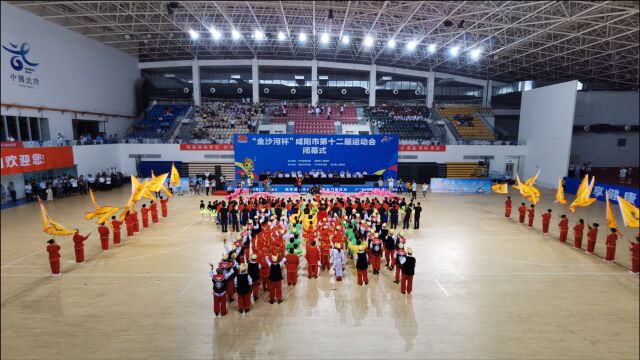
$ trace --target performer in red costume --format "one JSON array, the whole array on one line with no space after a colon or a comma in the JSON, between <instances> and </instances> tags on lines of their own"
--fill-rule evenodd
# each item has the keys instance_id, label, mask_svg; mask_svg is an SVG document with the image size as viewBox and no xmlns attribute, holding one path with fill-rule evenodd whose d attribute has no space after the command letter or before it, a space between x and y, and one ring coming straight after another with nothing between
<instances>
[{"instance_id":1,"label":"performer in red costume","mask_svg":"<svg viewBox=\"0 0 640 360\"><path fill-rule=\"evenodd\" d=\"M131 212L127 211L125 217L125 223L127 231L127 235L128 237L132 237L134 236L135 228L135 221L134 216Z\"/></svg>"},{"instance_id":2,"label":"performer in red costume","mask_svg":"<svg viewBox=\"0 0 640 360\"><path fill-rule=\"evenodd\" d=\"M114 245L120 245L121 241L120 228L122 224L122 222L117 220L115 216L112 216L112 220L111 222L113 230L113 241Z\"/></svg>"},{"instance_id":3,"label":"performer in red costume","mask_svg":"<svg viewBox=\"0 0 640 360\"><path fill-rule=\"evenodd\" d=\"M615 260L616 244L618 237L623 237L623 236L616 228L612 228L610 229L611 233L607 236L606 241L606 255L605 260L607 261L611 261Z\"/></svg>"},{"instance_id":4,"label":"performer in red costume","mask_svg":"<svg viewBox=\"0 0 640 360\"><path fill-rule=\"evenodd\" d=\"M85 262L84 257L84 241L88 239L89 235L85 236L80 235L79 231L78 229L74 229L75 234L74 232L73 238L74 246L75 251L76 263L83 263Z\"/></svg>"},{"instance_id":5,"label":"performer in red costume","mask_svg":"<svg viewBox=\"0 0 640 360\"><path fill-rule=\"evenodd\" d=\"M558 225L559 227L560 234L559 238L560 242L561 242L565 243L567 239L569 227L568 222L569 224L567 217L566 219L566 215L562 214L564 215L561 215L561 219Z\"/></svg>"},{"instance_id":6,"label":"performer in red costume","mask_svg":"<svg viewBox=\"0 0 640 360\"><path fill-rule=\"evenodd\" d=\"M227 274L224 274L224 272L221 268L217 268L215 273L212 277L213 288L214 304L214 313L217 317L218 315L223 316L227 314L227 310L226 307L227 303L226 290L226 283L229 277L233 272L233 270ZM210 264L212 268L212 270L214 265Z\"/></svg>"},{"instance_id":7,"label":"performer in red costume","mask_svg":"<svg viewBox=\"0 0 640 360\"><path fill-rule=\"evenodd\" d=\"M141 213L143 228L148 228L149 224L148 220L148 216L150 211L150 209L146 207L146 204L143 204L141 208Z\"/></svg>"},{"instance_id":8,"label":"performer in red costume","mask_svg":"<svg viewBox=\"0 0 640 360\"><path fill-rule=\"evenodd\" d=\"M277 300L278 303L282 303L282 271L281 266L286 263L286 258L284 258L279 262L277 263L278 257L274 255L269 260L269 257L265 257L266 262L269 267L270 297L270 303L273 304Z\"/></svg>"},{"instance_id":9,"label":"performer in red costume","mask_svg":"<svg viewBox=\"0 0 640 360\"><path fill-rule=\"evenodd\" d=\"M308 264L308 278L318 278L318 263L320 259L320 251L316 245L316 241L311 241L310 245L311 246L307 248L305 256Z\"/></svg>"},{"instance_id":10,"label":"performer in red costume","mask_svg":"<svg viewBox=\"0 0 640 360\"><path fill-rule=\"evenodd\" d=\"M584 221L583 219L579 219L579 223L575 225L573 229L575 238L574 245L577 248L581 248L583 238L584 230Z\"/></svg>"},{"instance_id":11,"label":"performer in red costume","mask_svg":"<svg viewBox=\"0 0 640 360\"><path fill-rule=\"evenodd\" d=\"M160 201L161 207L162 217L167 217L168 215L168 209L167 204L169 200L168 198L166 199L164 199L161 195L160 197Z\"/></svg>"},{"instance_id":12,"label":"performer in red costume","mask_svg":"<svg viewBox=\"0 0 640 360\"><path fill-rule=\"evenodd\" d=\"M51 271L53 276L60 276L60 257L61 257L59 252L61 248L60 246L56 244L55 240L51 239L47 241L48 244L46 249L48 253Z\"/></svg>"},{"instance_id":13,"label":"performer in red costume","mask_svg":"<svg viewBox=\"0 0 640 360\"><path fill-rule=\"evenodd\" d=\"M509 196L507 196L507 200L505 202L505 217L509 218L511 214L512 208L512 204L511 197Z\"/></svg>"},{"instance_id":14,"label":"performer in red costume","mask_svg":"<svg viewBox=\"0 0 640 360\"><path fill-rule=\"evenodd\" d=\"M379 274L382 252L382 246L383 248L382 241L377 236L371 240L370 246L371 262L373 273L377 275Z\"/></svg>"},{"instance_id":15,"label":"performer in red costume","mask_svg":"<svg viewBox=\"0 0 640 360\"><path fill-rule=\"evenodd\" d=\"M251 278L252 282L252 292L254 301L259 299L260 284L261 280L260 274L261 264L257 260L257 256L254 252L251 257L248 263L248 272Z\"/></svg>"},{"instance_id":16,"label":"performer in red costume","mask_svg":"<svg viewBox=\"0 0 640 360\"><path fill-rule=\"evenodd\" d=\"M104 221L99 224L98 231L101 243L102 250L108 250L109 248L109 239L110 241L109 232L109 228L105 225Z\"/></svg>"},{"instance_id":17,"label":"performer in red costume","mask_svg":"<svg viewBox=\"0 0 640 360\"><path fill-rule=\"evenodd\" d=\"M138 212L134 210L133 212L134 228L134 232L138 233L140 230L139 221Z\"/></svg>"},{"instance_id":18,"label":"performer in red costume","mask_svg":"<svg viewBox=\"0 0 640 360\"><path fill-rule=\"evenodd\" d=\"M297 275L299 260L298 256L294 254L294 248L290 248L289 253L285 257L286 261L287 281L288 286L295 286L297 283Z\"/></svg>"},{"instance_id":19,"label":"performer in red costume","mask_svg":"<svg viewBox=\"0 0 640 360\"><path fill-rule=\"evenodd\" d=\"M252 280L250 276L247 271L247 265L242 263L239 267L240 272L234 279L234 286L238 294L238 304L239 312L241 313L250 311L251 302Z\"/></svg>"},{"instance_id":20,"label":"performer in red costume","mask_svg":"<svg viewBox=\"0 0 640 360\"><path fill-rule=\"evenodd\" d=\"M635 243L631 242L630 245L630 249L632 264L632 268L631 272L635 273L639 273L640 271L640 234L639 234L635 236Z\"/></svg>"},{"instance_id":21,"label":"performer in red costume","mask_svg":"<svg viewBox=\"0 0 640 360\"><path fill-rule=\"evenodd\" d=\"M152 221L153 223L157 223L158 221L158 215L157 204L153 201L151 201L150 204L150 208Z\"/></svg>"},{"instance_id":22,"label":"performer in red costume","mask_svg":"<svg viewBox=\"0 0 640 360\"><path fill-rule=\"evenodd\" d=\"M588 226L589 230L587 234L588 242L586 251L590 253L593 253L594 251L597 238L599 224L595 223L594 222L593 226Z\"/></svg>"},{"instance_id":23,"label":"performer in red costume","mask_svg":"<svg viewBox=\"0 0 640 360\"><path fill-rule=\"evenodd\" d=\"M519 223L524 224L525 220L526 211L527 211L525 204L526 203L521 203L521 205L518 209L519 215Z\"/></svg>"},{"instance_id":24,"label":"performer in red costume","mask_svg":"<svg viewBox=\"0 0 640 360\"><path fill-rule=\"evenodd\" d=\"M549 227L551 219L552 213L551 215L552 211L551 209L548 209L546 213L542 214L542 233L545 234L549 232Z\"/></svg>"},{"instance_id":25,"label":"performer in red costume","mask_svg":"<svg viewBox=\"0 0 640 360\"><path fill-rule=\"evenodd\" d=\"M535 214L535 205L531 204L530 209L528 211L528 225L529 227L533 227L533 225Z\"/></svg>"}]
</instances>

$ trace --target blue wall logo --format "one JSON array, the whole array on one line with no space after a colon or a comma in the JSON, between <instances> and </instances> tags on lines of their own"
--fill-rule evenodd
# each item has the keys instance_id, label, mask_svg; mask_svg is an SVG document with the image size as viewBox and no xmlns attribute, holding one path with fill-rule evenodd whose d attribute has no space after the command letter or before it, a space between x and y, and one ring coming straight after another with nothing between
<instances>
[{"instance_id":1,"label":"blue wall logo","mask_svg":"<svg viewBox=\"0 0 640 360\"><path fill-rule=\"evenodd\" d=\"M2 48L10 54L11 54L10 64L14 72L10 72L9 77L12 82L18 86L24 88L33 89L38 87L40 81L35 72L35 68L40 64L30 61L27 56L31 49L27 42L24 42L19 45L12 43L8 47L3 45Z\"/></svg>"},{"instance_id":2,"label":"blue wall logo","mask_svg":"<svg viewBox=\"0 0 640 360\"><path fill-rule=\"evenodd\" d=\"M36 66L39 64L28 61L26 57L30 50L29 43L24 42L19 46L10 42L10 48L3 45L3 49L4 49L15 56L11 56L10 64L13 69L17 71L26 70L33 71ZM31 67L33 68L25 68L25 64Z\"/></svg>"}]
</instances>

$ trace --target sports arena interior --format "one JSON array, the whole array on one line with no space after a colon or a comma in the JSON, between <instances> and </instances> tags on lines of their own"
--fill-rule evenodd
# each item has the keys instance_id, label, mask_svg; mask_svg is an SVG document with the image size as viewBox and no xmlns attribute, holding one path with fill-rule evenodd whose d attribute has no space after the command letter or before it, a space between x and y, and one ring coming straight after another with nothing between
<instances>
[{"instance_id":1,"label":"sports arena interior","mask_svg":"<svg viewBox=\"0 0 640 360\"><path fill-rule=\"evenodd\" d=\"M640 351L638 203L639 183L639 2L631 1L1 1L1 9L1 315L1 359L638 359Z\"/></svg>"}]
</instances>

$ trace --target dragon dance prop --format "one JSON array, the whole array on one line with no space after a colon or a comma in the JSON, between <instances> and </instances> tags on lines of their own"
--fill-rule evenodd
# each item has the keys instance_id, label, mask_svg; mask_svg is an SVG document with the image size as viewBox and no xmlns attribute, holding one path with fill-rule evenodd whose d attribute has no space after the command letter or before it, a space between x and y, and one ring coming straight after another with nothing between
<instances>
[{"instance_id":1,"label":"dragon dance prop","mask_svg":"<svg viewBox=\"0 0 640 360\"><path fill-rule=\"evenodd\" d=\"M43 228L43 232L53 236L70 236L75 234L75 231L69 229L53 220L48 214L45 207L44 203L39 197L38 200L39 203L41 220Z\"/></svg>"}]
</instances>

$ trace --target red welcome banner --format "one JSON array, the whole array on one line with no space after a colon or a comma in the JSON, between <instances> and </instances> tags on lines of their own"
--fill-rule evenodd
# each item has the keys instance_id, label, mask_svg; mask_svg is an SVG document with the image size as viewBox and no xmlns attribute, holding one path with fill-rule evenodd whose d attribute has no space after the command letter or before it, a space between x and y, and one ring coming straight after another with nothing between
<instances>
[{"instance_id":1,"label":"red welcome banner","mask_svg":"<svg viewBox=\"0 0 640 360\"><path fill-rule=\"evenodd\" d=\"M11 141L7 142L0 142L0 147L3 148L21 148L23 147L23 143L20 141Z\"/></svg>"},{"instance_id":2,"label":"red welcome banner","mask_svg":"<svg viewBox=\"0 0 640 360\"><path fill-rule=\"evenodd\" d=\"M68 168L74 166L73 152L71 147L44 147L40 148L2 148L0 162L1 175L5 175L61 168Z\"/></svg>"},{"instance_id":3,"label":"red welcome banner","mask_svg":"<svg viewBox=\"0 0 640 360\"><path fill-rule=\"evenodd\" d=\"M399 145L399 151L402 152L410 152L414 151L421 152L442 152L446 151L446 145L401 145L403 144Z\"/></svg>"},{"instance_id":4,"label":"red welcome banner","mask_svg":"<svg viewBox=\"0 0 640 360\"><path fill-rule=\"evenodd\" d=\"M233 144L180 144L180 151L210 151L233 150Z\"/></svg>"}]
</instances>

